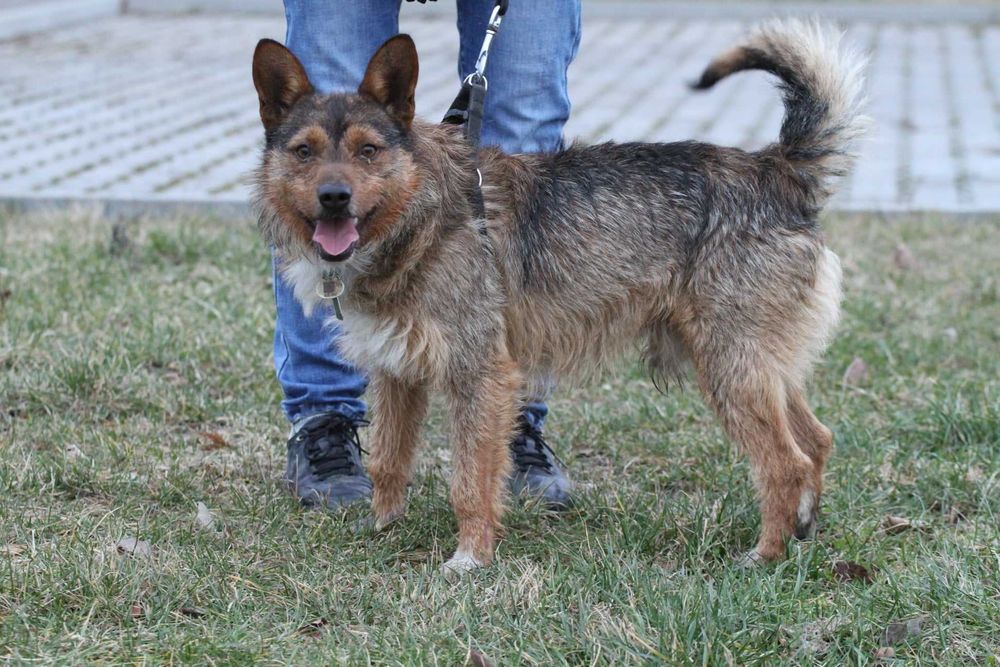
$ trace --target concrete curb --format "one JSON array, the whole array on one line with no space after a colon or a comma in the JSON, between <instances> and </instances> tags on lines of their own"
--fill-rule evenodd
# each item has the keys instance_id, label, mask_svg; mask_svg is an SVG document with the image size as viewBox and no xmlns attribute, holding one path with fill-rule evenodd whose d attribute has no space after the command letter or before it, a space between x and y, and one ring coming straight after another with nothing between
<instances>
[{"instance_id":1,"label":"concrete curb","mask_svg":"<svg viewBox=\"0 0 1000 667\"><path fill-rule=\"evenodd\" d=\"M35 2L23 7L14 7L0 10L0 40L12 39L27 34L44 31L97 18L117 15L120 10L120 0L49 0L42 2Z\"/></svg>"},{"instance_id":2,"label":"concrete curb","mask_svg":"<svg viewBox=\"0 0 1000 667\"><path fill-rule=\"evenodd\" d=\"M254 219L254 213L248 201L227 200L177 199L115 199L68 197L14 197L0 195L0 211L9 214L27 214L70 210L78 208L94 211L103 217L114 219L194 217L209 217L229 221L248 221Z\"/></svg>"},{"instance_id":3,"label":"concrete curb","mask_svg":"<svg viewBox=\"0 0 1000 667\"><path fill-rule=\"evenodd\" d=\"M584 0L583 5L584 17L699 19L757 20L774 16L823 17L830 20L843 21L888 22L911 24L944 22L966 24L1000 23L1000 8L999 4L946 5L865 3L858 0L841 3L819 2L796 2L767 0L744 2L709 0L704 2L637 0ZM282 15L281 3L276 0L127 0L127 12L132 13L230 13ZM435 18L454 18L455 3L445 0L423 4L404 2L401 11Z\"/></svg>"}]
</instances>

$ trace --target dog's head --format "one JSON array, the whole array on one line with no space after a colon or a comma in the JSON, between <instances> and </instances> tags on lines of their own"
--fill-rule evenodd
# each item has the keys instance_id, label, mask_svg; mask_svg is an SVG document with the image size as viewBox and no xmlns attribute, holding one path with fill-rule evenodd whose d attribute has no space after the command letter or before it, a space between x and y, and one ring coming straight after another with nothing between
<instances>
[{"instance_id":1,"label":"dog's head","mask_svg":"<svg viewBox=\"0 0 1000 667\"><path fill-rule=\"evenodd\" d=\"M275 40L260 40L253 56L253 80L260 100L260 115L265 131L265 151L257 176L259 204L263 210L262 229L267 240L285 253L333 262L347 261L355 251L385 235L402 213L421 179L413 160L411 134L418 66L416 50L410 36L399 35L386 42L371 59L362 83L355 94L317 95L297 57Z\"/></svg>"}]
</instances>

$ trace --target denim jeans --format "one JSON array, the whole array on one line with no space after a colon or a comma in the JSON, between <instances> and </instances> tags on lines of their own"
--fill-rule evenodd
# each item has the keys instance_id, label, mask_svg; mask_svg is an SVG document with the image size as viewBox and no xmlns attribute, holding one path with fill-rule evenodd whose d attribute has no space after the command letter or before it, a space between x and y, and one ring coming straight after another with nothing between
<instances>
[{"instance_id":1,"label":"denim jeans","mask_svg":"<svg viewBox=\"0 0 1000 667\"><path fill-rule=\"evenodd\" d=\"M489 83L482 130L482 144L498 146L510 153L555 151L562 147L562 131L570 110L567 88L567 70L576 53L580 37L580 0L511 0L508 11L491 48L486 74ZM367 384L365 376L340 357L336 344L336 328L331 332L324 324L331 314L320 308L307 318L287 285L275 271L274 282L277 315L274 342L274 363L284 394L283 409L291 422L320 412L337 411L353 418L362 418L367 410L362 397ZM354 91L361 82L369 59L383 42L398 33L400 0L284 0L287 25L286 44L302 63L317 92ZM472 71L494 3L490 0L456 0L460 46L456 92L461 78ZM548 409L543 401L535 399L525 405L525 416L540 428Z\"/></svg>"}]
</instances>

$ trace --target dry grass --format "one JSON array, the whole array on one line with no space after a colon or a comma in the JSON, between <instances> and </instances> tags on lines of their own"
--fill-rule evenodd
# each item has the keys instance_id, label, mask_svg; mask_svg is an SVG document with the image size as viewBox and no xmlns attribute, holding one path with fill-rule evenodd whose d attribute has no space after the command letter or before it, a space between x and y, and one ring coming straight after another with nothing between
<instances>
[{"instance_id":1,"label":"dry grass","mask_svg":"<svg viewBox=\"0 0 1000 667\"><path fill-rule=\"evenodd\" d=\"M445 500L446 446L437 413L430 424L407 519L382 536L355 534L350 518L302 512L279 486L285 431L269 360L272 311L267 254L250 225L205 219L132 221L129 248L111 253L111 222L83 213L0 217L0 661L62 663L290 663L457 664L474 648L499 664L718 664L870 662L878 652L925 664L997 664L997 620L1000 616L1000 430L997 250L1000 232L996 219L837 217L828 220L831 243L845 260L845 321L813 384L813 404L836 435L819 541L791 545L787 563L749 573L732 568L732 558L752 545L757 520L746 467L691 389L658 395L637 368L580 388L563 387L554 400L549 434L580 487L579 507L563 517L518 507L511 512L497 565L453 587L436 570L453 544L453 521ZM873 580L838 581L833 565L840 560L864 565ZM865 361L869 379L844 387L843 372L856 356ZM150 556L120 554L118 541L131 536L150 543ZM891 647L882 646L890 622L923 618L917 632L890 633ZM882 522L890 515L908 518L911 526L891 535ZM215 515L210 530L195 520L199 500Z\"/></svg>"}]
</instances>

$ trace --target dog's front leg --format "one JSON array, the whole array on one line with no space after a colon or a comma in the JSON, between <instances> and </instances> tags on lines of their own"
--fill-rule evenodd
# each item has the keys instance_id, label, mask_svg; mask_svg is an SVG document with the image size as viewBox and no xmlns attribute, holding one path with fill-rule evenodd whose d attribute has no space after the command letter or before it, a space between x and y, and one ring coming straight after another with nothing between
<instances>
[{"instance_id":1,"label":"dog's front leg","mask_svg":"<svg viewBox=\"0 0 1000 667\"><path fill-rule=\"evenodd\" d=\"M459 525L457 553L443 566L446 574L463 573L488 564L492 561L497 531L500 529L510 464L508 445L513 433L520 402L521 377L514 363L505 356L486 365L481 372L464 377L450 383L448 398L451 418L454 468L451 484L451 500Z\"/></svg>"},{"instance_id":2,"label":"dog's front leg","mask_svg":"<svg viewBox=\"0 0 1000 667\"><path fill-rule=\"evenodd\" d=\"M404 382L383 372L376 372L371 379L371 386L373 418L369 471L374 487L372 507L377 529L381 529L402 515L405 510L407 486L411 475L413 462L421 427L425 417L427 405L427 392L424 386Z\"/></svg>"}]
</instances>

